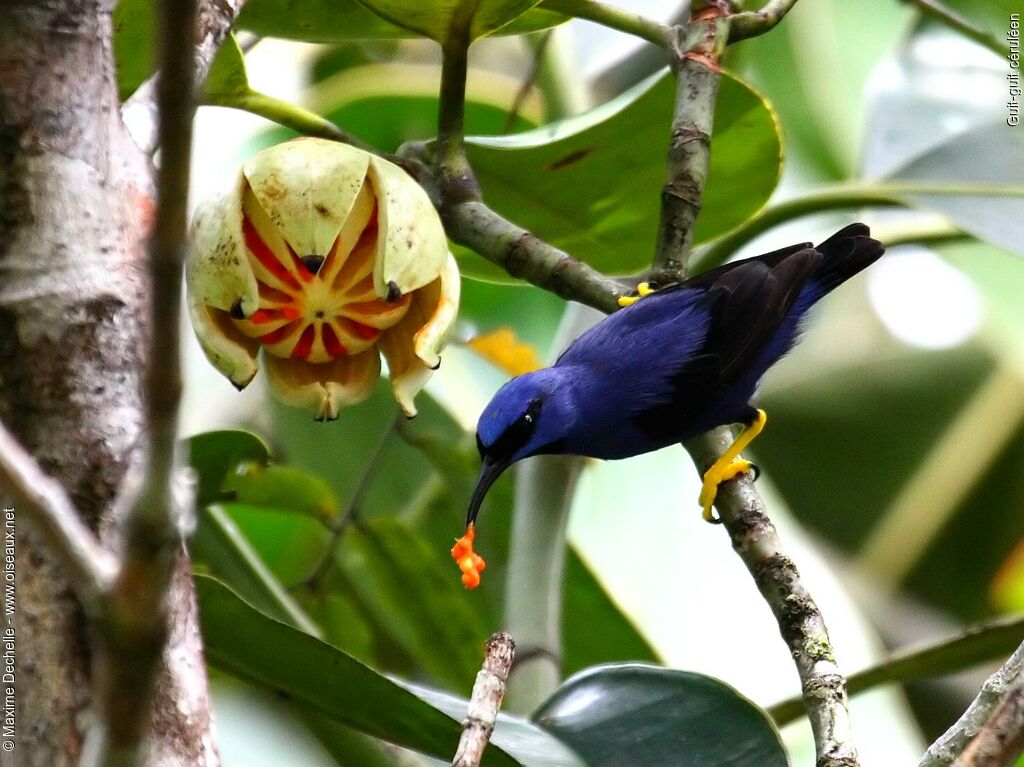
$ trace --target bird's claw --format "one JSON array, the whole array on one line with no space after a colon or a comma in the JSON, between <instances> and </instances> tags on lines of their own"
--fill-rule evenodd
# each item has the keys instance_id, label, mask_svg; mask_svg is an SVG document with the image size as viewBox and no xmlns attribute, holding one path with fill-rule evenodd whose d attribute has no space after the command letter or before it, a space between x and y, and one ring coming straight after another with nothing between
<instances>
[{"instance_id":1,"label":"bird's claw","mask_svg":"<svg viewBox=\"0 0 1024 767\"><path fill-rule=\"evenodd\" d=\"M733 478L740 474L754 472L754 477L758 477L759 471L757 466L751 462L741 458L737 458L729 463L721 465L717 463L707 470L704 475L702 488L699 498L699 502L703 509L703 518L708 522L717 524L722 521L714 514L712 509L717 493L720 484Z\"/></svg>"},{"instance_id":2,"label":"bird's claw","mask_svg":"<svg viewBox=\"0 0 1024 767\"><path fill-rule=\"evenodd\" d=\"M620 307L627 307L635 303L642 298L655 292L648 282L640 282L636 288L637 296L620 296L617 300Z\"/></svg>"}]
</instances>

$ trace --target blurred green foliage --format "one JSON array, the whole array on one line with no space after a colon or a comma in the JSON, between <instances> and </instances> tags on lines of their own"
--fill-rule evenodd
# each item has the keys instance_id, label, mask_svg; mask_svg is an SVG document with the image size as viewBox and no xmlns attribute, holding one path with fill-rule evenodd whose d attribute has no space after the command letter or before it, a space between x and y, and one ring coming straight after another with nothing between
<instances>
[{"instance_id":1,"label":"blurred green foliage","mask_svg":"<svg viewBox=\"0 0 1024 767\"><path fill-rule=\"evenodd\" d=\"M965 91L948 114L930 102L942 82L922 79L937 26L898 0L864 4L808 0L798 4L774 32L729 49L715 118L711 172L695 239L701 245L745 226L770 199L866 184L864 169L884 167L886 183L931 182L934 193L900 197L960 229L956 241L919 241L965 277L984 308L980 327L965 341L933 350L899 339L895 308L866 300L873 275L856 280L817 314L804 345L768 377L762 401L773 417L752 451L786 506L823 546L806 550L834 565L852 591L873 595L860 606L884 642L901 643L1024 606L1024 475L1016 468L1024 443L1024 282L1018 227L1023 217L1024 133L993 122L991 110ZM315 424L305 412L269 405L256 431L213 432L189 441L202 510L193 546L210 665L280 694L339 764L394 760L356 731L447 760L486 639L503 624L514 488L509 478L497 483L482 513L488 567L479 590L463 591L446 551L460 532L478 464L468 421L499 380L495 372L458 357L456 390L420 394L418 419L401 421L385 385L334 424ZM672 78L644 69L642 52L620 61L622 92L586 113L552 123L548 82L528 82L535 50L508 40L483 40L470 74L466 110L469 151L489 205L608 274L636 272L651 261L673 95ZM562 598L562 675L586 671L555 694L532 721L510 717L499 724L489 764L610 764L627 733L642 732L645 764L676 764L680 729L694 739L693 764L785 764L787 757L762 710L713 678L647 667L585 672L598 664L662 660L637 604L623 604L612 585L621 562L597 561L569 549ZM436 117L437 55L410 41L410 27L442 38L443 1L430 16L400 15L419 4L249 0L239 25L258 34L323 43L304 108L389 153L408 141L431 140ZM535 287L464 280L459 336L505 327L549 357L565 303ZM119 86L125 96L149 75L149 16L132 0L120 0L115 17ZM984 88L1003 84L1003 62L979 46L947 51L941 65ZM250 87L239 48L228 48L211 81L222 104L268 113L235 97ZM487 31L523 11L501 34L548 27L562 19L528 2L494 1ZM932 736L949 724L947 701L926 690L914 694L916 720L907 737ZM1009 4L948 1L947 5L988 35L1004 36ZM905 243L934 222L903 209L865 214L874 227ZM808 239L865 210L821 220L812 204L792 226L794 240ZM497 269L470 252L459 251L465 277L507 282ZM950 497L928 493L927 472L937 472L957 489ZM658 538L656 544L685 559L699 542ZM660 610L686 610L688 589L711 586L679 583L679 604L654 606ZM284 140L295 131L276 127L256 139L257 145ZM976 686L952 695L961 711ZM784 244L768 237L749 253ZM581 85L578 67L559 74ZM718 610L738 610L724 592ZM715 621L713 615L687 615L691 623Z\"/></svg>"}]
</instances>

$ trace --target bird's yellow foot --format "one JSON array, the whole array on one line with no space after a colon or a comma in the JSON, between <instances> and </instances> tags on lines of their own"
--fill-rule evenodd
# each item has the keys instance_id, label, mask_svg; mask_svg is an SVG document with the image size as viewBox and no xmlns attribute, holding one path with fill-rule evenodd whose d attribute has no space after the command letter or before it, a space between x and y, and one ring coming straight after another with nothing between
<instances>
[{"instance_id":1,"label":"bird's yellow foot","mask_svg":"<svg viewBox=\"0 0 1024 767\"><path fill-rule=\"evenodd\" d=\"M716 523L721 521L713 514L712 507L720 484L733 478L740 474L756 470L755 464L740 457L728 463L724 464L716 463L704 474L702 488L699 498L699 502L703 509L703 517L707 522Z\"/></svg>"},{"instance_id":2,"label":"bird's yellow foot","mask_svg":"<svg viewBox=\"0 0 1024 767\"><path fill-rule=\"evenodd\" d=\"M627 307L633 304L642 298L655 292L648 282L641 282L636 286L637 296L620 296L617 300L620 307Z\"/></svg>"}]
</instances>

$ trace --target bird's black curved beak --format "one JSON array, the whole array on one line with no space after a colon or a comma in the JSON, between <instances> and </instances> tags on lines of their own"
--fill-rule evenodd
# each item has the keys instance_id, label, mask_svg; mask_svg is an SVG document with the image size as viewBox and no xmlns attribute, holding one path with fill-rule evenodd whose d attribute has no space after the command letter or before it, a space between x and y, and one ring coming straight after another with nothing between
<instances>
[{"instance_id":1,"label":"bird's black curved beak","mask_svg":"<svg viewBox=\"0 0 1024 767\"><path fill-rule=\"evenodd\" d=\"M496 459L488 455L483 455L483 463L469 506L467 517L467 525L474 523L478 514L481 505L489 489L501 474L507 469L511 461Z\"/></svg>"}]
</instances>

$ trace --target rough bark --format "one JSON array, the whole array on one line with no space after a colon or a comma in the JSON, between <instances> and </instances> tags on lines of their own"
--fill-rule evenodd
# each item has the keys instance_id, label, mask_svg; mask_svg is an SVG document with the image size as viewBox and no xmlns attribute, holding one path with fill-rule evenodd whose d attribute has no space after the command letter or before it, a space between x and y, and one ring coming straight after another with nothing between
<instances>
[{"instance_id":1,"label":"rough bark","mask_svg":"<svg viewBox=\"0 0 1024 767\"><path fill-rule=\"evenodd\" d=\"M47 471L64 485L90 525L108 539L115 523L109 510L143 426L140 393L146 334L145 240L152 212L151 175L146 158L128 138L120 121L112 51L112 0L29 0L0 3L0 417ZM69 765L78 762L91 719L93 663L97 662L83 615L55 559L22 520L17 527L17 747L23 765ZM170 601L173 625L165 658L172 658L158 683L150 764L213 764L217 760L209 735L209 712L193 595L183 562Z\"/></svg>"}]
</instances>

